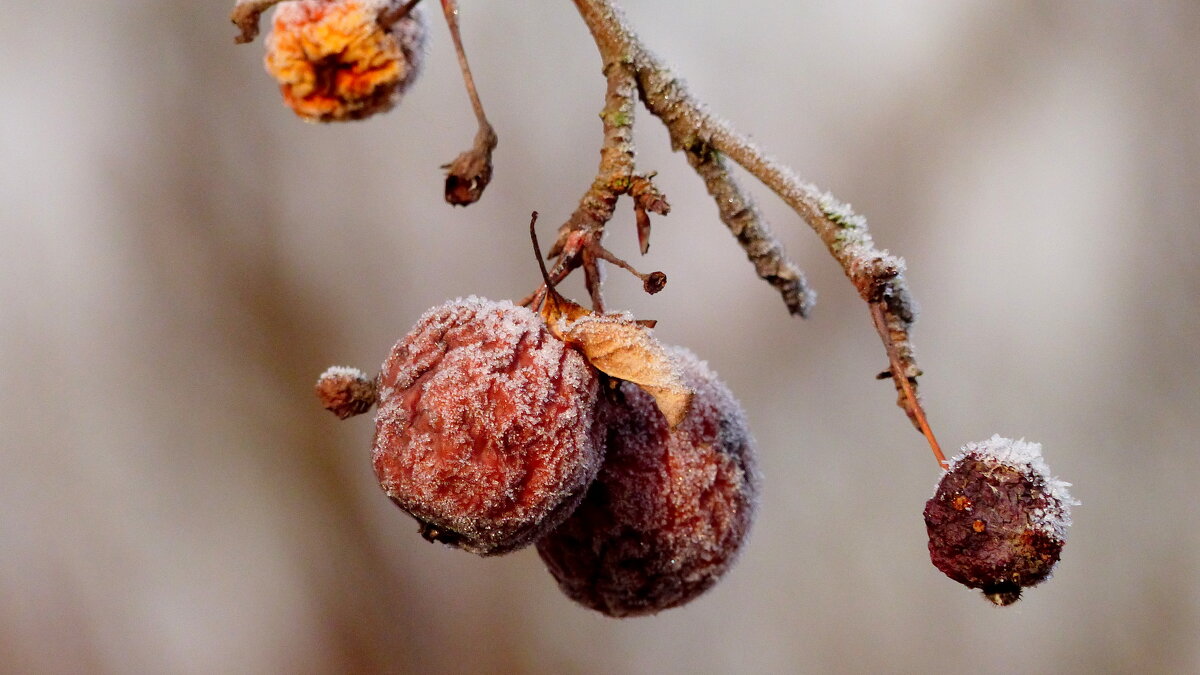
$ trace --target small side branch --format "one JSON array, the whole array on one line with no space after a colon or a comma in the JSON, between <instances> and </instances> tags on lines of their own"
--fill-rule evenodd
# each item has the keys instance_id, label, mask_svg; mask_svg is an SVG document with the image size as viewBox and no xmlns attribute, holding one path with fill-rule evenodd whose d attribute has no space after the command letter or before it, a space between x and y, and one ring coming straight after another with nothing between
<instances>
[{"instance_id":1,"label":"small side branch","mask_svg":"<svg viewBox=\"0 0 1200 675\"><path fill-rule=\"evenodd\" d=\"M633 136L634 105L637 92L636 80L628 63L616 60L605 62L604 72L607 82L605 103L600 115L603 125L604 135L598 171L592 183L582 197L577 208L561 227L549 255L558 257L556 268L565 273L582 266L594 312L604 312L604 304L602 291L605 261L615 264L640 278L647 293L658 293L666 283L666 276L660 272L643 274L605 249L601 243L605 225L612 219L620 195L629 194L634 198L638 237L643 253L647 250L650 230L649 212L665 215L669 210L668 202L652 183L651 177L635 174L635 148Z\"/></svg>"},{"instance_id":2,"label":"small side branch","mask_svg":"<svg viewBox=\"0 0 1200 675\"><path fill-rule=\"evenodd\" d=\"M721 219L733 234L754 266L758 276L777 289L791 314L807 317L815 301L816 294L809 286L803 273L786 255L782 246L774 236L753 200L741 187L731 174L726 159L710 146L700 143L684 150L692 167L704 181L709 194L714 198Z\"/></svg>"}]
</instances>

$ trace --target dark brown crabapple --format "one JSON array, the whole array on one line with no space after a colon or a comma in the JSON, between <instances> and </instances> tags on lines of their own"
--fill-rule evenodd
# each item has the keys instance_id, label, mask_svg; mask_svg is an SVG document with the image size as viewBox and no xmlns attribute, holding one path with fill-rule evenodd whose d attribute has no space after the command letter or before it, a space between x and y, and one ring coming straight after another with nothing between
<instances>
[{"instance_id":1,"label":"dark brown crabapple","mask_svg":"<svg viewBox=\"0 0 1200 675\"><path fill-rule=\"evenodd\" d=\"M428 311L406 337L397 342L381 368L372 465L383 488L395 503L419 521L424 537L482 555L500 554L526 546L561 522L577 505L602 464L595 417L598 389L597 374L578 351L550 334L540 316L524 307L472 297L449 302Z\"/></svg>"},{"instance_id":2,"label":"dark brown crabapple","mask_svg":"<svg viewBox=\"0 0 1200 675\"><path fill-rule=\"evenodd\" d=\"M1074 501L1066 490L1069 484L1052 477L1042 457L1040 444L994 436L987 441L968 444L958 456L954 457L923 512L929 537L929 550L933 564L946 575L969 588L979 588L997 606L1011 605L1020 598L1022 589L1047 580L1061 555Z\"/></svg>"},{"instance_id":3,"label":"dark brown crabapple","mask_svg":"<svg viewBox=\"0 0 1200 675\"><path fill-rule=\"evenodd\" d=\"M606 455L603 467L579 508L558 528L538 542L538 551L563 592L581 604L613 617L651 614L687 603L715 584L733 564L748 533L756 507L759 484L752 440L740 405L707 365L685 348L670 349L685 384L695 391L689 414L672 430L651 396L631 383L621 382L602 400L600 416L606 431Z\"/></svg>"}]
</instances>

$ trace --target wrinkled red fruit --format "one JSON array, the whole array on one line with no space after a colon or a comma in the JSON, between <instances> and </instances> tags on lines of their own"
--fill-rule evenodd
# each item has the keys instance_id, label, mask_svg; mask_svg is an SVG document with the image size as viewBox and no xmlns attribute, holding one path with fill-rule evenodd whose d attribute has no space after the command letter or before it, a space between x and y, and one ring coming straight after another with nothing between
<instances>
[{"instance_id":1,"label":"wrinkled red fruit","mask_svg":"<svg viewBox=\"0 0 1200 675\"><path fill-rule=\"evenodd\" d=\"M407 336L396 344L381 370L373 460L375 471L387 496L421 523L421 533L427 538L482 555L502 554L529 544L563 520L578 503L599 468L602 456L594 420L598 384L594 371L577 351L550 335L540 317L526 308L472 297L444 304L427 312Z\"/></svg>"},{"instance_id":2,"label":"wrinkled red fruit","mask_svg":"<svg viewBox=\"0 0 1200 675\"><path fill-rule=\"evenodd\" d=\"M940 480L935 496L927 502L924 513L929 539L929 550L933 564L952 579L968 587L981 589L988 599L1001 607L1018 601L1023 589L1048 579L1061 554L1070 520L1070 506L1075 503L1066 490L1068 484L1051 477L1041 455L1041 445L996 436L985 442L968 444Z\"/></svg>"},{"instance_id":3,"label":"wrinkled red fruit","mask_svg":"<svg viewBox=\"0 0 1200 675\"><path fill-rule=\"evenodd\" d=\"M562 525L538 543L538 551L565 594L585 606L615 617L650 614L686 603L710 588L732 565L749 530L756 505L758 485L753 443L740 406L711 370L686 349L672 349L686 384L696 391L689 416L672 432L650 396L631 383L622 383L601 407L601 421L606 427L607 448L604 466L580 507Z\"/></svg>"}]
</instances>

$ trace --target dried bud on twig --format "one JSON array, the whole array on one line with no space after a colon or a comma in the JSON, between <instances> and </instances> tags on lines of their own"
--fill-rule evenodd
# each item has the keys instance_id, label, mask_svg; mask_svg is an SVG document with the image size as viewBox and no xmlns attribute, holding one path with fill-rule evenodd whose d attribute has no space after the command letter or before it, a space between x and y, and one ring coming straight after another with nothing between
<instances>
[{"instance_id":1,"label":"dried bud on twig","mask_svg":"<svg viewBox=\"0 0 1200 675\"><path fill-rule=\"evenodd\" d=\"M968 587L981 589L990 601L1001 607L1017 602L1023 588L1048 580L1065 544L1066 528L1071 524L1070 506L1078 504L1067 492L1069 484L1052 477L1042 457L1040 444L1015 441L995 435L986 442L968 444L943 474L934 497L927 502L924 513L929 537L929 550L933 564L952 579Z\"/></svg>"},{"instance_id":2,"label":"dried bud on twig","mask_svg":"<svg viewBox=\"0 0 1200 675\"><path fill-rule=\"evenodd\" d=\"M669 213L670 207L665 197L657 188L652 181L653 173L646 176L633 176L630 181L629 193L634 200L634 204L640 252L643 256L648 252L651 224L648 213L652 212L664 216ZM657 292L646 290L650 293Z\"/></svg>"},{"instance_id":3,"label":"dried bud on twig","mask_svg":"<svg viewBox=\"0 0 1200 675\"><path fill-rule=\"evenodd\" d=\"M490 124L482 124L477 132L472 148L462 153L451 163L442 167L447 170L445 185L445 198L448 203L457 206L467 206L479 200L491 179L493 170L492 155L498 140Z\"/></svg>"},{"instance_id":4,"label":"dried bud on twig","mask_svg":"<svg viewBox=\"0 0 1200 675\"><path fill-rule=\"evenodd\" d=\"M316 385L316 392L324 407L343 419L367 412L375 403L377 399L376 382L360 370L351 367L333 366L326 370L319 378Z\"/></svg>"},{"instance_id":5,"label":"dried bud on twig","mask_svg":"<svg viewBox=\"0 0 1200 675\"><path fill-rule=\"evenodd\" d=\"M643 280L643 287L646 293L653 295L664 289L667 282L667 278L665 274L660 271L649 273Z\"/></svg>"},{"instance_id":6,"label":"dried bud on twig","mask_svg":"<svg viewBox=\"0 0 1200 675\"><path fill-rule=\"evenodd\" d=\"M487 117L469 66L459 27L457 0L442 0L443 11L454 45L465 87L478 123L478 129L471 148L461 154L449 164L443 166L447 171L444 196L448 204L465 206L477 202L492 178L492 154L498 143L498 138Z\"/></svg>"}]
</instances>

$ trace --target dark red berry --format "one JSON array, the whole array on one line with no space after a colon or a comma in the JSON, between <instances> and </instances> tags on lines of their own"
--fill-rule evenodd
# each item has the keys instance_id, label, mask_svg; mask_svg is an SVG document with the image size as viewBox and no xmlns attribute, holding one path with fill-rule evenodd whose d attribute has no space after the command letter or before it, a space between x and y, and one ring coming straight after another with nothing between
<instances>
[{"instance_id":1,"label":"dark red berry","mask_svg":"<svg viewBox=\"0 0 1200 675\"><path fill-rule=\"evenodd\" d=\"M686 349L672 349L684 382L695 391L691 411L673 431L651 397L632 383L622 382L601 407L601 422L605 425L607 446L604 466L580 507L562 525L538 543L538 551L565 594L588 607L614 617L650 614L686 603L710 588L731 567L749 531L756 505L759 482L755 465L753 443L739 404L711 370Z\"/></svg>"},{"instance_id":2,"label":"dark red berry","mask_svg":"<svg viewBox=\"0 0 1200 675\"><path fill-rule=\"evenodd\" d=\"M427 312L406 337L397 343L382 368L373 458L376 474L389 498L419 521L424 537L482 555L500 554L525 546L563 520L576 506L601 465L601 450L594 421L598 387L596 374L578 352L550 334L541 318L527 308L472 297L444 304Z\"/></svg>"},{"instance_id":3,"label":"dark red berry","mask_svg":"<svg viewBox=\"0 0 1200 675\"><path fill-rule=\"evenodd\" d=\"M1002 606L1017 602L1023 589L1048 579L1063 549L1073 501L1066 489L1070 485L1052 477L1041 455L1041 445L1003 438L997 435L985 442L968 444L941 478L935 496L927 502L924 513L929 537L929 550L933 564L952 579L968 587L980 589L993 603Z\"/></svg>"}]
</instances>

